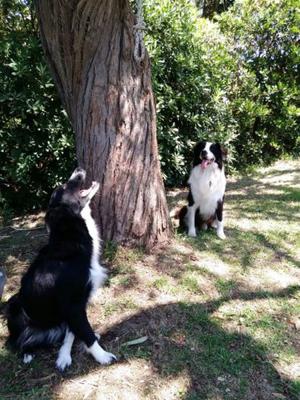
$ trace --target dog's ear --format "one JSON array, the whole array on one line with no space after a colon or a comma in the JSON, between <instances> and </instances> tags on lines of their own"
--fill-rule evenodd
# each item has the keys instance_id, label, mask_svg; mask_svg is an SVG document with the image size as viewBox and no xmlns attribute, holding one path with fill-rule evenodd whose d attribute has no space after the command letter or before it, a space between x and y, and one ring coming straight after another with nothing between
<instances>
[{"instance_id":1,"label":"dog's ear","mask_svg":"<svg viewBox=\"0 0 300 400\"><path fill-rule=\"evenodd\" d=\"M67 185L63 185L55 189L50 198L49 204L49 208L53 208L58 206L61 203L62 199L66 186Z\"/></svg>"},{"instance_id":2,"label":"dog's ear","mask_svg":"<svg viewBox=\"0 0 300 400\"><path fill-rule=\"evenodd\" d=\"M222 160L225 161L227 160L228 151L224 146L219 143L217 143L218 148L219 147L221 154Z\"/></svg>"},{"instance_id":3,"label":"dog's ear","mask_svg":"<svg viewBox=\"0 0 300 400\"><path fill-rule=\"evenodd\" d=\"M221 148L222 158L223 161L226 161L227 159L228 154L228 150L222 145L219 147Z\"/></svg>"},{"instance_id":4,"label":"dog's ear","mask_svg":"<svg viewBox=\"0 0 300 400\"><path fill-rule=\"evenodd\" d=\"M203 150L205 146L205 142L201 141L203 142L199 142L194 146L193 153L193 166L198 165L200 162L200 154L202 150Z\"/></svg>"}]
</instances>

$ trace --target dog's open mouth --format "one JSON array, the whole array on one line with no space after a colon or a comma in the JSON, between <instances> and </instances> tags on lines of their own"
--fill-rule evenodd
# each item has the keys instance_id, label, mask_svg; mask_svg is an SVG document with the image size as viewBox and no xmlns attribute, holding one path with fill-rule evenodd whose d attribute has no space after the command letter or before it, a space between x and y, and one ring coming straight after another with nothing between
<instances>
[{"instance_id":1,"label":"dog's open mouth","mask_svg":"<svg viewBox=\"0 0 300 400\"><path fill-rule=\"evenodd\" d=\"M98 190L99 188L99 183L94 181L93 181L91 186L87 189L80 190L80 196L84 198L84 197L88 197L92 198Z\"/></svg>"},{"instance_id":2,"label":"dog's open mouth","mask_svg":"<svg viewBox=\"0 0 300 400\"><path fill-rule=\"evenodd\" d=\"M202 159L202 160L200 165L202 169L205 169L214 162L214 159Z\"/></svg>"}]
</instances>

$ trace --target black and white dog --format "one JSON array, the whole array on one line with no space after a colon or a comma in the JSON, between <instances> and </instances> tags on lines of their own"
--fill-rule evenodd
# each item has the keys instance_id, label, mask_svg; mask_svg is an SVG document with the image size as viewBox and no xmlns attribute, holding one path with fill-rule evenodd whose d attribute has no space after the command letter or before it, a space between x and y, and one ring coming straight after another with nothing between
<instances>
[{"instance_id":1,"label":"black and white dog","mask_svg":"<svg viewBox=\"0 0 300 400\"><path fill-rule=\"evenodd\" d=\"M194 152L193 167L188 182L190 188L188 196L188 207L185 207L184 213L184 222L188 229L188 235L192 237L196 237L196 226L206 230L209 225L216 228L218 237L225 239L223 227L223 207L226 182L224 167L224 161L226 157L226 151L219 143L201 142L194 147Z\"/></svg>"},{"instance_id":2,"label":"black and white dog","mask_svg":"<svg viewBox=\"0 0 300 400\"><path fill-rule=\"evenodd\" d=\"M7 322L10 336L9 340L23 355L23 360L26 364L31 361L33 357L32 353L36 347L51 345L63 339L55 365L61 370L71 365L71 350L75 336L85 343L86 351L92 354L96 361L102 364L109 364L115 359L114 355L103 350L97 340L98 336L93 331L87 318L86 310L88 301L93 293L101 286L107 277L105 269L99 264L100 240L97 227L91 215L89 203L100 187L96 181L87 189L83 190L86 174L81 168L77 168L71 176L67 183L57 188L52 194L45 219L49 232L49 240L47 245L41 249L36 259L22 278L20 291L8 301Z\"/></svg>"}]
</instances>

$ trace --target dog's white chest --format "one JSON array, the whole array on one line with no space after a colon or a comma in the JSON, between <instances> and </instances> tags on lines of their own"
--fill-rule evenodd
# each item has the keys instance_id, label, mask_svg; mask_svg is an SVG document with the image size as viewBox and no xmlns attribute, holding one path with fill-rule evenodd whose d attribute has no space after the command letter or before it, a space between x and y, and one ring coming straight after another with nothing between
<instances>
[{"instance_id":1,"label":"dog's white chest","mask_svg":"<svg viewBox=\"0 0 300 400\"><path fill-rule=\"evenodd\" d=\"M100 238L99 234L98 229L94 220L91 215L91 211L88 205L82 210L81 215L85 221L88 231L92 239L93 247L91 260L90 275L90 280L92 284L92 291L91 295L93 295L98 288L102 286L107 277L106 270L101 266L99 262L100 246Z\"/></svg>"},{"instance_id":2,"label":"dog's white chest","mask_svg":"<svg viewBox=\"0 0 300 400\"><path fill-rule=\"evenodd\" d=\"M224 169L220 170L216 164L213 165L203 170L199 165L193 168L188 182L190 186L194 202L199 209L201 215L208 218L212 216L215 212L218 201L222 200L225 192L226 180L224 172Z\"/></svg>"}]
</instances>

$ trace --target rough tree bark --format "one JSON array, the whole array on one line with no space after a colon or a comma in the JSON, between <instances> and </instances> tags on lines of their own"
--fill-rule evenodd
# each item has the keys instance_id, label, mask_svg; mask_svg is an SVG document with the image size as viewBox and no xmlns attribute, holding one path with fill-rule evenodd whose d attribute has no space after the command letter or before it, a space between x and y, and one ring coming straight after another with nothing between
<instances>
[{"instance_id":1,"label":"rough tree bark","mask_svg":"<svg viewBox=\"0 0 300 400\"><path fill-rule=\"evenodd\" d=\"M78 163L87 170L89 179L100 181L100 194L96 201L96 211L102 237L106 240L114 240L121 243L151 246L167 240L170 234L169 217L160 169L156 136L156 117L151 82L149 56L138 66L133 57L134 43L133 29L134 19L128 0L36 0L42 43L60 95L71 121L76 137L76 146Z\"/></svg>"}]
</instances>

